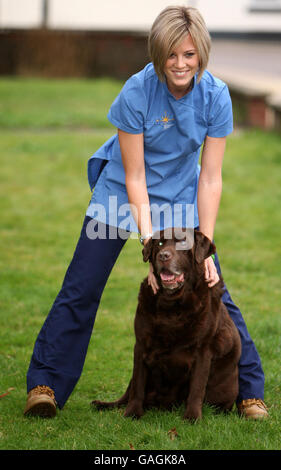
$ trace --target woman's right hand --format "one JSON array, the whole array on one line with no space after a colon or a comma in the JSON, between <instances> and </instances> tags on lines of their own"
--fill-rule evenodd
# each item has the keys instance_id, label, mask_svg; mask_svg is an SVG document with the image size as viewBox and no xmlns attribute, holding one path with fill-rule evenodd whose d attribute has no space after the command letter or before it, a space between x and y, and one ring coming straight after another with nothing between
<instances>
[{"instance_id":1,"label":"woman's right hand","mask_svg":"<svg viewBox=\"0 0 281 470\"><path fill-rule=\"evenodd\" d=\"M159 288L156 278L153 271L153 267L151 263L150 262L150 266L148 276L148 283L151 287L153 291L154 294L156 294Z\"/></svg>"}]
</instances>

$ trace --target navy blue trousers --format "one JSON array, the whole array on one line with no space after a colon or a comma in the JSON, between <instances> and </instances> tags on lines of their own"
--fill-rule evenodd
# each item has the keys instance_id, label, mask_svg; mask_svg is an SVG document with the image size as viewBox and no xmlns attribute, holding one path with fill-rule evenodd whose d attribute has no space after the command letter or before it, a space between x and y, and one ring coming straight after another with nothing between
<instances>
[{"instance_id":1,"label":"navy blue trousers","mask_svg":"<svg viewBox=\"0 0 281 470\"><path fill-rule=\"evenodd\" d=\"M42 328L36 340L27 375L27 392L38 385L47 385L54 390L58 407L62 408L72 392L81 375L97 311L104 288L111 271L126 240L123 236L116 239L87 238L86 229L87 223L92 219L86 216L79 240L72 260L67 270L62 286ZM223 297L223 301L240 334L242 342L242 353L239 365L239 393L238 402L244 398L264 398L264 376L260 359L255 346L250 336L240 311L233 302L225 286ZM216 254L215 262L218 272L220 272L219 260Z\"/></svg>"}]
</instances>

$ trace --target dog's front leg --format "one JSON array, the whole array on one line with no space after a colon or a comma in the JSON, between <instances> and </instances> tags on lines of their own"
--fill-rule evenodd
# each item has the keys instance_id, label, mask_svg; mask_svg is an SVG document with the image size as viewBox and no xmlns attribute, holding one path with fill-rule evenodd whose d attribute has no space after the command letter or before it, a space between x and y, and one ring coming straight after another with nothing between
<instances>
[{"instance_id":1,"label":"dog's front leg","mask_svg":"<svg viewBox=\"0 0 281 470\"><path fill-rule=\"evenodd\" d=\"M209 376L211 361L211 355L210 351L206 350L207 351L200 351L191 369L190 375L189 392L186 405L186 409L184 415L184 419L188 419L194 421L202 418L202 408Z\"/></svg>"},{"instance_id":2,"label":"dog's front leg","mask_svg":"<svg viewBox=\"0 0 281 470\"><path fill-rule=\"evenodd\" d=\"M147 369L144 363L143 358L142 350L138 344L136 343L134 350L134 362L133 375L130 388L128 405L127 406L124 415L125 417L129 417L140 418L144 413L143 406L145 395L145 391L147 376Z\"/></svg>"}]
</instances>

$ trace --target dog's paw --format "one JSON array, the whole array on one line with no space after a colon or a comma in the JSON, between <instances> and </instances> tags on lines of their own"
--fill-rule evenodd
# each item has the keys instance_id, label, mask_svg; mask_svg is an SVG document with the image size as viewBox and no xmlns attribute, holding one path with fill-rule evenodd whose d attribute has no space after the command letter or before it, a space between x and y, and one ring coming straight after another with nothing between
<instances>
[{"instance_id":1,"label":"dog's paw","mask_svg":"<svg viewBox=\"0 0 281 470\"><path fill-rule=\"evenodd\" d=\"M130 403L129 403L125 411L124 416L127 417L131 417L137 419L141 418L141 416L145 413L141 404L137 402L132 402Z\"/></svg>"},{"instance_id":2,"label":"dog's paw","mask_svg":"<svg viewBox=\"0 0 281 470\"><path fill-rule=\"evenodd\" d=\"M187 420L193 423L202 419L202 411L201 409L191 408L190 409L186 409L186 410L183 416L183 419Z\"/></svg>"}]
</instances>

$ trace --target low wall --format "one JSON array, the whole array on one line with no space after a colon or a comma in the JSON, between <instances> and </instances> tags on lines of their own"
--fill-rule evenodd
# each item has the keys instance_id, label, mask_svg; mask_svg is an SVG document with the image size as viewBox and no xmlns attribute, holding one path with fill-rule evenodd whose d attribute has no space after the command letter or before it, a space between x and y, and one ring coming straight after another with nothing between
<instances>
[{"instance_id":1,"label":"low wall","mask_svg":"<svg viewBox=\"0 0 281 470\"><path fill-rule=\"evenodd\" d=\"M140 69L148 62L146 35L114 32L92 32L41 30L13 30L13 31L0 31L0 75L42 76L49 77L96 77L109 76L121 79L125 79Z\"/></svg>"}]
</instances>

